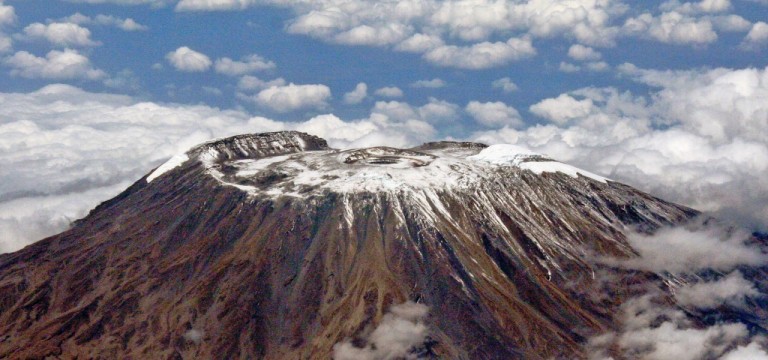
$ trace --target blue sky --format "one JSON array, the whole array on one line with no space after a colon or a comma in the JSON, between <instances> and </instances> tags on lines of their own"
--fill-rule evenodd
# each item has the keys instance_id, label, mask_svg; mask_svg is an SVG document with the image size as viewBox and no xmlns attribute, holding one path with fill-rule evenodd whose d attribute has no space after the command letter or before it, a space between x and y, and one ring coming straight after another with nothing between
<instances>
[{"instance_id":1,"label":"blue sky","mask_svg":"<svg viewBox=\"0 0 768 360\"><path fill-rule=\"evenodd\" d=\"M319 135L340 148L377 145L408 146L443 138L522 145L555 158L754 229L768 229L768 181L762 176L768 167L768 0L645 1L613 0L448 1L286 0L0 0L0 230L9 236L0 242L0 252L57 232L176 153L208 139L240 133L295 129Z\"/></svg>"},{"instance_id":2,"label":"blue sky","mask_svg":"<svg viewBox=\"0 0 768 360\"><path fill-rule=\"evenodd\" d=\"M613 86L644 95L648 90L643 85L628 80L614 69L622 63L631 63L645 69L685 69L711 67L743 68L764 66L768 47L761 44L745 48L745 37L755 22L768 19L768 6L752 1L710 1L715 10L681 10L686 4L628 1L607 1L585 2L584 11L614 13L602 25L590 25L597 29L615 28L619 34L597 36L596 40L581 41L572 35L572 27L589 21L574 21L560 29L537 31L526 25L510 29L507 25L483 24L477 26L488 35L469 39L451 33L450 27L461 26L462 14L455 14L434 27L445 43L469 46L485 41L503 41L511 37L530 37L535 53L473 70L427 61L419 53L396 51L397 40L380 45L367 45L365 40L353 39L344 44L331 38L342 31L330 35L312 36L317 30L296 31L289 28L310 11L322 11L335 6L334 1L312 2L294 6L267 1L239 1L243 6L227 7L232 1L172 1L5 1L15 8L16 20L5 32L14 39L13 51L27 51L39 57L54 49L70 48L88 57L93 67L104 71L109 78L127 78L128 83L110 87L104 84L104 77L95 81L80 78L56 79L91 91L121 93L159 102L202 103L221 108L235 108L281 120L298 120L329 112L346 119L365 117L375 101L388 98L371 96L359 104L344 104L343 94L353 89L358 82L366 82L370 92L383 87L399 87L404 96L389 99L422 105L431 97L462 106L471 101L501 101L519 110L526 124L543 121L526 111L529 106L541 100L568 91L590 86ZM166 59L166 54L184 46L205 55L212 61L225 57L238 60L253 53L273 62L275 68L249 73L263 80L281 79L298 84L324 84L332 90L326 106L319 108L310 106L287 112L276 112L236 96L239 76L225 76L210 69L202 72L177 71ZM94 18L99 15L132 20L146 28L136 31L125 31L111 25L79 24L90 32L89 38L99 45L79 46L69 43L57 44L41 39L22 38L26 27L34 23L66 22L73 13ZM621 29L631 19L646 13L659 19L666 12L684 14L685 20L709 24L718 39L713 40L701 35L678 40L652 38L647 30L636 34ZM31 91L52 81L44 76L21 77L4 70L1 74L5 91ZM379 19L362 19L359 24L379 26L402 23L415 28L409 32L416 34L433 13L428 12L408 21L389 19L383 13ZM461 126L440 130L441 135L460 136L480 128L467 114L459 114ZM739 16L744 23L741 29L727 31L717 29L710 17ZM569 47L581 43L601 55L593 60L580 61L568 56ZM414 88L409 85L416 81L436 79L446 82L443 88ZM517 86L518 91L506 92L492 86L493 81L507 77ZM604 62L601 71L584 70L589 62ZM579 66L582 70L567 73L561 66L562 62ZM558 2L539 1L539 7L553 6ZM493 2L478 1L473 7ZM559 20L552 14L551 22L570 20ZM601 41L614 43L606 46Z\"/></svg>"}]
</instances>

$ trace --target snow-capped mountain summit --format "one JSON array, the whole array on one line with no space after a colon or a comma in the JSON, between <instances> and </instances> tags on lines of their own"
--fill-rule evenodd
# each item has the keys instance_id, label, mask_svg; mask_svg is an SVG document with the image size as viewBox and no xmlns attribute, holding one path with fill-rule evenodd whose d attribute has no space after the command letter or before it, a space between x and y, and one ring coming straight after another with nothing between
<instances>
[{"instance_id":1,"label":"snow-capped mountain summit","mask_svg":"<svg viewBox=\"0 0 768 360\"><path fill-rule=\"evenodd\" d=\"M236 136L205 143L169 160L113 199L100 205L66 232L41 241L15 253L0 255L0 357L43 358L50 356L72 357L317 359L331 357L338 349L361 347L377 325L392 320L386 312L397 305L417 303L429 307L427 315L410 315L428 335L407 351L414 357L439 357L451 359L581 358L586 340L616 326L616 311L623 300L637 292L637 283L665 283L653 273L609 267L593 260L602 257L627 258L637 255L626 239L627 228L647 232L692 219L697 212L515 146L452 142L429 143L408 150L383 147L348 150L332 150L323 139L296 131ZM595 274L608 272L615 281L607 282Z\"/></svg>"},{"instance_id":2,"label":"snow-capped mountain summit","mask_svg":"<svg viewBox=\"0 0 768 360\"><path fill-rule=\"evenodd\" d=\"M493 181L500 176L517 176L520 171L529 170L538 175L545 173L561 173L576 178L583 176L604 183L606 178L558 162L515 145L487 145L476 143L443 142L425 144L413 149L399 149L388 147L377 147L342 151L329 148L325 140L300 132L278 132L238 136L206 143L171 159L149 175L147 181L152 181L166 172L189 161L202 164L210 175L225 185L235 187L255 196L280 196L285 195L301 197L323 193L348 193L394 191L464 191Z\"/></svg>"}]
</instances>

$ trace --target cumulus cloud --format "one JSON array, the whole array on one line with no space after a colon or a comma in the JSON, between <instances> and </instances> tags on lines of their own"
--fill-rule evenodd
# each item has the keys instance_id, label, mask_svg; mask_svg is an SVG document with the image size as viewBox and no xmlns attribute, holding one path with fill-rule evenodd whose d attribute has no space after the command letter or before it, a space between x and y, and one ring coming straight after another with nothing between
<instances>
[{"instance_id":1,"label":"cumulus cloud","mask_svg":"<svg viewBox=\"0 0 768 360\"><path fill-rule=\"evenodd\" d=\"M428 122L433 123L455 120L459 117L459 111L460 109L458 105L442 100L430 97L427 103L418 108L418 113L421 119Z\"/></svg>"},{"instance_id":2,"label":"cumulus cloud","mask_svg":"<svg viewBox=\"0 0 768 360\"><path fill-rule=\"evenodd\" d=\"M228 10L243 9L257 2L253 0L182 0L177 3L175 9L178 11L213 11ZM141 2L146 2L159 1L157 0L85 0L88 1L118 1Z\"/></svg>"},{"instance_id":3,"label":"cumulus cloud","mask_svg":"<svg viewBox=\"0 0 768 360\"><path fill-rule=\"evenodd\" d=\"M623 30L629 34L637 36L647 36L664 43L701 45L712 43L718 39L718 34L714 31L712 22L709 19L693 17L677 12L673 11L663 13L659 16L654 16L649 13L646 13L634 18L628 19L624 25Z\"/></svg>"},{"instance_id":4,"label":"cumulus cloud","mask_svg":"<svg viewBox=\"0 0 768 360\"><path fill-rule=\"evenodd\" d=\"M207 11L240 10L259 5L268 5L291 8L295 16L284 27L289 33L305 35L333 43L358 46L375 46L422 54L425 60L439 66L473 69L482 69L501 66L520 59L537 55L530 39L551 38L563 38L585 47L613 47L619 37L641 37L665 43L703 45L714 42L718 37L716 30L729 31L746 31L750 25L749 21L731 12L734 8L729 0L705 0L693 2L667 1L654 9L639 14L622 0L554 0L508 1L479 0L475 1L437 1L433 0L386 2L365 0L337 1L307 1L289 2L281 0L181 0L176 5L176 11ZM498 41L511 36L518 41ZM587 70L599 70L594 63Z\"/></svg>"},{"instance_id":5,"label":"cumulus cloud","mask_svg":"<svg viewBox=\"0 0 768 360\"><path fill-rule=\"evenodd\" d=\"M594 106L592 100L588 98L580 100L578 100L567 94L562 94L556 98L549 98L535 104L530 107L530 111L534 114L557 124L565 124L571 120L584 117L590 114L593 110Z\"/></svg>"},{"instance_id":6,"label":"cumulus cloud","mask_svg":"<svg viewBox=\"0 0 768 360\"><path fill-rule=\"evenodd\" d=\"M619 265L624 267L661 273L667 272L674 273L695 272L708 269L712 269L720 271L728 271L740 265L758 266L768 264L768 255L761 252L759 248L752 247L745 243L749 238L749 234L738 232L730 233L718 228L706 228L699 230L690 230L680 227L663 229L652 235L646 235L633 233L628 236L629 243L639 253L639 257L618 261ZM728 283L719 286L738 285L738 280L733 279ZM689 295L695 295L692 291Z\"/></svg>"},{"instance_id":7,"label":"cumulus cloud","mask_svg":"<svg viewBox=\"0 0 768 360\"><path fill-rule=\"evenodd\" d=\"M581 70L581 67L577 66L577 65L565 62L561 62L559 65L559 71L567 73L573 73L577 72Z\"/></svg>"},{"instance_id":8,"label":"cumulus cloud","mask_svg":"<svg viewBox=\"0 0 768 360\"><path fill-rule=\"evenodd\" d=\"M434 130L427 123L436 123L454 120L458 118L460 109L458 105L442 100L430 97L427 103L421 106L415 107L405 102L395 101L377 101L371 111L374 116L383 116L391 120L399 122L414 122L423 124L425 133L434 133Z\"/></svg>"},{"instance_id":9,"label":"cumulus cloud","mask_svg":"<svg viewBox=\"0 0 768 360\"><path fill-rule=\"evenodd\" d=\"M748 48L756 48L768 44L768 23L760 21L754 24L748 33L745 37L742 46Z\"/></svg>"},{"instance_id":10,"label":"cumulus cloud","mask_svg":"<svg viewBox=\"0 0 768 360\"><path fill-rule=\"evenodd\" d=\"M476 101L470 101L465 108L465 111L477 122L487 127L501 127L505 126L512 127L520 127L523 123L519 113L514 107L509 106L502 102L488 102L484 103Z\"/></svg>"},{"instance_id":11,"label":"cumulus cloud","mask_svg":"<svg viewBox=\"0 0 768 360\"><path fill-rule=\"evenodd\" d=\"M106 4L129 5L150 5L156 7L161 7L171 3L176 0L68 0L68 2L78 3L95 4Z\"/></svg>"},{"instance_id":12,"label":"cumulus cloud","mask_svg":"<svg viewBox=\"0 0 768 360\"><path fill-rule=\"evenodd\" d=\"M614 88L586 88L541 101L530 108L531 112L550 122L522 130L505 129L478 132L471 138L490 143L516 143L585 169L637 187L668 200L684 204L747 227L764 229L768 219L768 182L761 174L768 172L768 147L764 140L768 135L768 94L767 69L722 69L679 71L644 70L625 64L619 68L625 77L651 87L650 96L639 96Z\"/></svg>"},{"instance_id":13,"label":"cumulus cloud","mask_svg":"<svg viewBox=\"0 0 768 360\"><path fill-rule=\"evenodd\" d=\"M356 85L355 89L349 92L344 94L343 101L347 104L358 104L364 100L368 96L367 91L368 88L366 83L361 82Z\"/></svg>"},{"instance_id":14,"label":"cumulus cloud","mask_svg":"<svg viewBox=\"0 0 768 360\"><path fill-rule=\"evenodd\" d=\"M768 359L768 352L766 352L765 348L761 347L760 342L754 341L745 346L740 346L724 355L720 360L742 360L746 359L755 360L764 360Z\"/></svg>"},{"instance_id":15,"label":"cumulus cloud","mask_svg":"<svg viewBox=\"0 0 768 360\"><path fill-rule=\"evenodd\" d=\"M279 113L294 111L299 109L310 108L319 109L324 108L328 105L327 102L331 97L331 91L329 87L321 84L297 85L292 82L286 85L280 86L275 85L260 91L254 98L255 103L262 107L267 108Z\"/></svg>"},{"instance_id":16,"label":"cumulus cloud","mask_svg":"<svg viewBox=\"0 0 768 360\"><path fill-rule=\"evenodd\" d=\"M394 98L398 98L403 96L403 93L401 89L397 87L385 87L375 90L374 94L381 97Z\"/></svg>"},{"instance_id":17,"label":"cumulus cloud","mask_svg":"<svg viewBox=\"0 0 768 360\"><path fill-rule=\"evenodd\" d=\"M632 299L623 305L623 320L624 328L622 333L618 335L618 343L623 352L630 357L650 359L671 359L692 360L701 359L707 356L717 357L724 354L729 348L749 338L749 332L744 324L736 323L716 325L704 329L692 327L686 317L681 311L668 308L662 304L654 303L652 296L647 295L639 298Z\"/></svg>"},{"instance_id":18,"label":"cumulus cloud","mask_svg":"<svg viewBox=\"0 0 768 360\"><path fill-rule=\"evenodd\" d=\"M12 25L16 23L17 18L14 7L6 4L0 3L0 28L6 26Z\"/></svg>"},{"instance_id":19,"label":"cumulus cloud","mask_svg":"<svg viewBox=\"0 0 768 360\"><path fill-rule=\"evenodd\" d=\"M341 33L335 35L335 41L342 44L353 45L364 45L379 46L393 44L397 43L403 40L408 36L410 29L405 25L394 23L391 23L378 26L360 25Z\"/></svg>"},{"instance_id":20,"label":"cumulus cloud","mask_svg":"<svg viewBox=\"0 0 768 360\"><path fill-rule=\"evenodd\" d=\"M365 118L345 121L333 115L321 115L299 122L280 122L234 110L225 111L205 106L153 103L121 95L92 93L67 85L49 85L37 91L26 93L0 93L0 164L0 235L0 253L16 250L34 241L66 229L70 222L80 218L100 202L111 198L170 157L202 142L215 138L245 133L287 130L305 131L326 138L332 146L339 148L362 147L386 144L398 147L410 147L434 138L436 131L422 117L435 117L447 114L440 108L450 108L450 104L433 99L422 107L410 108L406 103L390 104L382 103Z\"/></svg>"},{"instance_id":21,"label":"cumulus cloud","mask_svg":"<svg viewBox=\"0 0 768 360\"><path fill-rule=\"evenodd\" d=\"M723 15L715 16L710 18L712 22L716 29L723 31L732 32L737 32L748 31L752 27L752 23L744 18L738 15L732 14L727 15Z\"/></svg>"},{"instance_id":22,"label":"cumulus cloud","mask_svg":"<svg viewBox=\"0 0 768 360\"><path fill-rule=\"evenodd\" d=\"M579 61L598 60L603 56L597 51L590 47L584 46L580 44L574 44L569 48L568 52L568 56L574 59Z\"/></svg>"},{"instance_id":23,"label":"cumulus cloud","mask_svg":"<svg viewBox=\"0 0 768 360\"><path fill-rule=\"evenodd\" d=\"M233 60L226 57L217 59L215 63L215 72L230 76L239 76L255 72L273 69L276 67L275 63L255 54L245 56L245 57L239 61Z\"/></svg>"},{"instance_id":24,"label":"cumulus cloud","mask_svg":"<svg viewBox=\"0 0 768 360\"><path fill-rule=\"evenodd\" d=\"M508 77L503 77L492 82L492 87L494 88L501 89L503 92L508 93L516 91L519 89L517 85Z\"/></svg>"},{"instance_id":25,"label":"cumulus cloud","mask_svg":"<svg viewBox=\"0 0 768 360\"><path fill-rule=\"evenodd\" d=\"M464 46L446 45L438 47L429 51L424 54L425 59L437 65L467 69L481 69L493 67L506 64L513 61L533 56L536 52L529 38L512 38L505 42L483 42L474 44L470 46Z\"/></svg>"},{"instance_id":26,"label":"cumulus cloud","mask_svg":"<svg viewBox=\"0 0 768 360\"><path fill-rule=\"evenodd\" d=\"M741 16L730 13L734 8L729 0L705 0L693 2L667 1L651 11L639 14L622 1L610 0L540 0L520 2L482 0L464 1L373 2L366 0L356 0L340 3L336 1L306 1L300 2L241 0L180 0L176 6L177 10L194 11L237 10L261 4L290 7L296 16L286 24L286 30L291 33L305 35L338 44L387 47L399 51L420 53L425 60L436 65L469 69L482 69L504 65L520 59L537 55L530 39L549 38L564 38L577 44L572 53L580 61L597 61L600 57L595 53L578 54L578 50L614 46L619 37L641 37L666 43L679 44L706 45L718 39L717 31L746 31L751 24ZM599 62L587 66L586 70L599 71ZM498 40L511 36L507 42Z\"/></svg>"},{"instance_id":27,"label":"cumulus cloud","mask_svg":"<svg viewBox=\"0 0 768 360\"><path fill-rule=\"evenodd\" d=\"M418 88L441 88L446 86L446 82L443 80L439 78L433 78L435 79L427 80L422 80L416 81L410 84L411 87Z\"/></svg>"},{"instance_id":28,"label":"cumulus cloud","mask_svg":"<svg viewBox=\"0 0 768 360\"><path fill-rule=\"evenodd\" d=\"M762 296L753 283L745 279L739 271L734 272L720 279L713 281L707 281L693 284L689 286L684 286L676 290L675 297L678 303L685 306L691 306L702 309L712 309L720 306L726 304L733 307L740 307L744 306L746 297L757 297Z\"/></svg>"},{"instance_id":29,"label":"cumulus cloud","mask_svg":"<svg viewBox=\"0 0 768 360\"><path fill-rule=\"evenodd\" d=\"M730 0L704 0L697 2L689 2L681 3L677 0L673 0L663 3L660 7L661 9L669 11L677 11L683 13L693 14L702 13L716 13L723 12L730 9L732 5Z\"/></svg>"},{"instance_id":30,"label":"cumulus cloud","mask_svg":"<svg viewBox=\"0 0 768 360\"><path fill-rule=\"evenodd\" d=\"M278 78L270 80L263 80L257 77L249 75L244 75L246 76L241 77L237 85L238 89L245 90L260 90L268 88L275 86L284 86L287 82L282 78Z\"/></svg>"},{"instance_id":31,"label":"cumulus cloud","mask_svg":"<svg viewBox=\"0 0 768 360\"><path fill-rule=\"evenodd\" d=\"M9 36L3 32L3 28L11 26L15 24L17 19L14 7L9 5L6 5L0 2L0 54L11 51L13 46L13 39Z\"/></svg>"},{"instance_id":32,"label":"cumulus cloud","mask_svg":"<svg viewBox=\"0 0 768 360\"><path fill-rule=\"evenodd\" d=\"M96 46L101 44L91 40L91 31L75 23L61 22L55 22L49 24L35 23L31 24L24 28L23 33L25 34L20 38L33 40L42 39L47 41L54 45L62 47L83 46Z\"/></svg>"},{"instance_id":33,"label":"cumulus cloud","mask_svg":"<svg viewBox=\"0 0 768 360\"><path fill-rule=\"evenodd\" d=\"M56 50L49 51L45 57L38 57L26 51L19 51L4 60L4 65L10 68L10 74L14 76L19 76L27 78L60 79L76 79L97 80L106 77L106 73L93 67L89 59L75 50L70 49L66 49L62 51Z\"/></svg>"},{"instance_id":34,"label":"cumulus cloud","mask_svg":"<svg viewBox=\"0 0 768 360\"><path fill-rule=\"evenodd\" d=\"M172 52L169 52L166 56L167 61L177 70L187 72L203 72L208 70L211 66L212 62L208 56L202 53L193 50L188 47L183 46Z\"/></svg>"},{"instance_id":35,"label":"cumulus cloud","mask_svg":"<svg viewBox=\"0 0 768 360\"><path fill-rule=\"evenodd\" d=\"M387 360L416 358L414 351L426 341L429 334L429 328L422 321L427 315L428 307L424 305L409 301L405 303L393 306L373 331L365 337L366 346L356 347L350 340L334 345L332 357L336 360Z\"/></svg>"},{"instance_id":36,"label":"cumulus cloud","mask_svg":"<svg viewBox=\"0 0 768 360\"><path fill-rule=\"evenodd\" d=\"M405 52L422 53L444 45L445 43L439 36L417 33L399 43L395 48L396 50Z\"/></svg>"},{"instance_id":37,"label":"cumulus cloud","mask_svg":"<svg viewBox=\"0 0 768 360\"><path fill-rule=\"evenodd\" d=\"M761 359L766 350L762 348L760 337L751 337L747 326L741 323L725 323L704 327L698 326L682 311L672 307L660 300L653 293L630 299L624 303L618 316L622 326L618 331L601 334L590 339L586 349L592 359L604 359L613 358L609 355L617 353L624 358L697 360L706 358L735 359L751 358L737 356L757 356L753 359Z\"/></svg>"},{"instance_id":38,"label":"cumulus cloud","mask_svg":"<svg viewBox=\"0 0 768 360\"><path fill-rule=\"evenodd\" d=\"M76 13L72 15L64 18L61 21L82 25L93 25L112 26L128 32L139 31L145 31L149 29L148 27L137 22L131 18L120 18L110 15L99 14L94 17L87 16L80 13Z\"/></svg>"}]
</instances>

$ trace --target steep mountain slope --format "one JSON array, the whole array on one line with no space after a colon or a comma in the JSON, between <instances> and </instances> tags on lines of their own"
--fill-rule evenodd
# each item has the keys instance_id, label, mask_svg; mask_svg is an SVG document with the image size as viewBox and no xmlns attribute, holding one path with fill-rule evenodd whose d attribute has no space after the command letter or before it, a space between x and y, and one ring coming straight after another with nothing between
<instances>
[{"instance_id":1,"label":"steep mountain slope","mask_svg":"<svg viewBox=\"0 0 768 360\"><path fill-rule=\"evenodd\" d=\"M330 149L322 139L295 131L237 136L200 145L169 161L116 197L100 205L69 230L11 254L0 255L0 358L43 358L50 356L89 358L243 358L294 359L331 357L334 345L351 338L357 344L377 325L390 307L410 300L430 306L425 321L430 337L420 350L423 356L473 359L583 357L583 345L589 337L616 327L615 313L622 301L637 294L642 283L665 288L665 280L652 273L609 268L594 260L603 257L623 258L637 256L624 235L628 229L649 233L660 227L684 222L698 214L693 210L659 200L637 190L510 145L440 142L405 150L383 147L342 151Z\"/></svg>"}]
</instances>

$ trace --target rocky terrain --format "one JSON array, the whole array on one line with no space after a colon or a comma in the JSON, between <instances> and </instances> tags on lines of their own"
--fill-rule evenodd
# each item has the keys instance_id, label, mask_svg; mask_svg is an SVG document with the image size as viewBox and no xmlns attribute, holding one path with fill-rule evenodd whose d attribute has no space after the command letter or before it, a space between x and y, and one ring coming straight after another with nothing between
<instances>
[{"instance_id":1,"label":"rocky terrain","mask_svg":"<svg viewBox=\"0 0 768 360\"><path fill-rule=\"evenodd\" d=\"M661 301L673 304L671 277L608 265L601 258L626 259L639 255L626 239L629 231L651 234L659 228L690 221L698 212L653 197L635 189L514 146L451 142L429 143L409 150L381 147L340 151L329 148L324 139L297 132L240 135L203 144L170 160L114 198L102 204L64 233L42 240L18 252L0 255L0 358L153 358L314 359L340 357L340 345L361 350L384 321L392 320L390 310L401 304L421 305L418 315L403 315L425 335L408 353L413 357L459 359L514 359L585 358L588 339L619 327L617 316L622 303L652 286L661 291Z\"/></svg>"}]
</instances>

